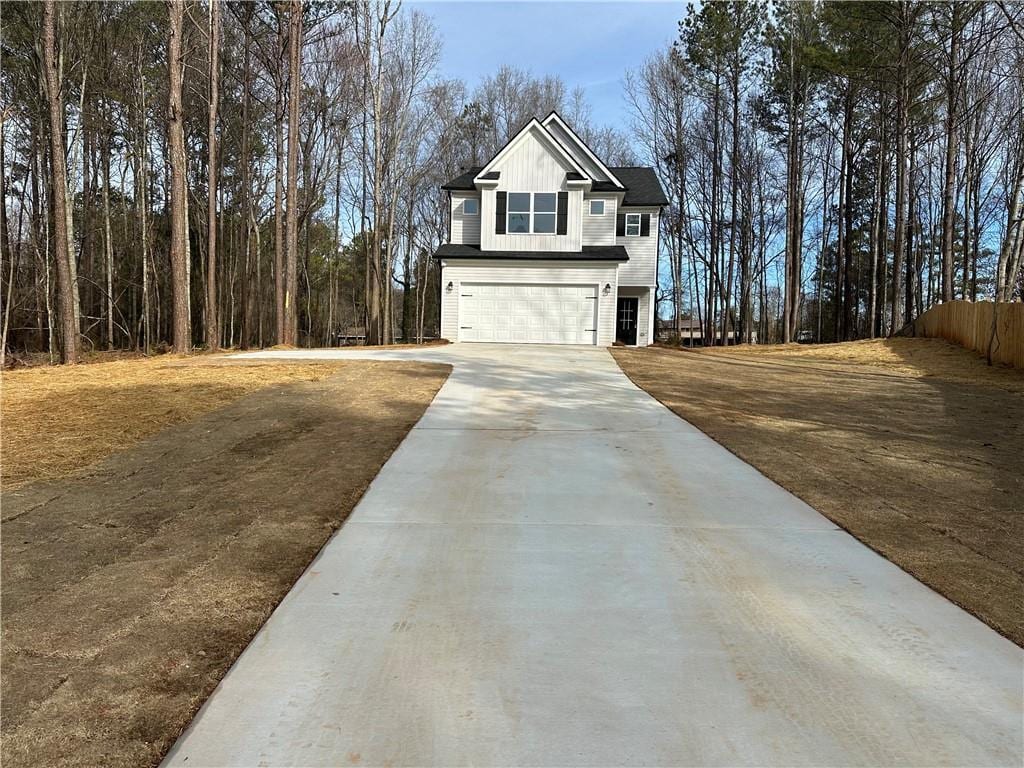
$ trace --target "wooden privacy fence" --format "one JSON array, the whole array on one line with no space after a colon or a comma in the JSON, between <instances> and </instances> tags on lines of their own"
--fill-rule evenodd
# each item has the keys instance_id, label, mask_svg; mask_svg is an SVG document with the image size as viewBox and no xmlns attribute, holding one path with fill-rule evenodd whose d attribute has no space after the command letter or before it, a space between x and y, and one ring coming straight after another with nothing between
<instances>
[{"instance_id":1,"label":"wooden privacy fence","mask_svg":"<svg viewBox=\"0 0 1024 768\"><path fill-rule=\"evenodd\" d=\"M991 361L1024 368L1024 302L985 302L953 301L932 307L913 322L913 336L943 338L988 356L991 345Z\"/></svg>"}]
</instances>

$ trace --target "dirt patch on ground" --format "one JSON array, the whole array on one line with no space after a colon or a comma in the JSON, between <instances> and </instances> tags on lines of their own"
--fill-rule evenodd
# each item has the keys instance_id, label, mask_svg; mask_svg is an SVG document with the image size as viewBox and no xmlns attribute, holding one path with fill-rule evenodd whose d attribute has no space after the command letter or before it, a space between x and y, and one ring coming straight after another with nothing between
<instances>
[{"instance_id":1,"label":"dirt patch on ground","mask_svg":"<svg viewBox=\"0 0 1024 768\"><path fill-rule=\"evenodd\" d=\"M2 391L2 457L0 475L5 490L39 479L61 477L81 469L168 426L183 423L259 389L303 381L319 381L338 369L338 363L281 364L219 366L217 358L163 356L154 358L136 358L76 366L42 367L4 372Z\"/></svg>"},{"instance_id":2,"label":"dirt patch on ground","mask_svg":"<svg viewBox=\"0 0 1024 768\"><path fill-rule=\"evenodd\" d=\"M744 347L696 351L615 349L612 354L629 377L661 402L880 553L1022 646L1024 641L1024 371L989 367L975 354L939 340L901 339L814 347Z\"/></svg>"},{"instance_id":3,"label":"dirt patch on ground","mask_svg":"<svg viewBox=\"0 0 1024 768\"><path fill-rule=\"evenodd\" d=\"M155 765L331 533L343 522L377 472L428 405L448 374L449 365L351 361L327 366L295 365L287 376L264 363L244 372L236 365L181 371L182 376L199 376L197 392L228 390L231 404L163 430L72 477L29 483L3 494L2 582L3 586L2 762L5 766L64 765ZM174 371L150 369L151 383L126 372L119 381L130 391L163 386L171 400L188 400L187 385ZM274 384L238 398L239 376L274 376ZM108 381L83 405L121 396L117 382ZM121 416L130 420L134 398L124 394ZM94 422L65 419L65 433Z\"/></svg>"}]
</instances>

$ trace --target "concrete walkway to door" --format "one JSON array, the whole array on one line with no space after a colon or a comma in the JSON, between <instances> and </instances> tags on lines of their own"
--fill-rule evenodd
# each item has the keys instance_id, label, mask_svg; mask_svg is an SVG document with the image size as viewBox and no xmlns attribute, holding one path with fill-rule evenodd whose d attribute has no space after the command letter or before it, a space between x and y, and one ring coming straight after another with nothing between
<instances>
[{"instance_id":1,"label":"concrete walkway to door","mask_svg":"<svg viewBox=\"0 0 1024 768\"><path fill-rule=\"evenodd\" d=\"M256 636L166 759L168 765L564 766L657 765L1022 765L1024 651L886 561L633 386L605 350L569 347L456 345L387 351L263 352L251 356L416 359L451 362L455 371L350 516Z\"/></svg>"}]
</instances>

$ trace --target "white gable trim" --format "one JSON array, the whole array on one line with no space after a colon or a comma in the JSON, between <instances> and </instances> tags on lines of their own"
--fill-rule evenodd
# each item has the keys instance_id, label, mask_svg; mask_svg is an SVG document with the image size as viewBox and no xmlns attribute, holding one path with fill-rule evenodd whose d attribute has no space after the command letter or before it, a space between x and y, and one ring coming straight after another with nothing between
<instances>
[{"instance_id":1,"label":"white gable trim","mask_svg":"<svg viewBox=\"0 0 1024 768\"><path fill-rule=\"evenodd\" d=\"M486 184L488 180L481 178L504 158L511 154L531 131L535 129L545 138L548 145L577 172L581 174L585 180L591 180L591 175L581 166L567 149L551 134L545 128L535 117L493 157L474 178L474 184Z\"/></svg>"},{"instance_id":2,"label":"white gable trim","mask_svg":"<svg viewBox=\"0 0 1024 768\"><path fill-rule=\"evenodd\" d=\"M574 142L598 167L619 189L624 189L624 186L607 167L589 148L580 138L565 122L554 110L543 122L544 127L555 120L559 125Z\"/></svg>"}]
</instances>

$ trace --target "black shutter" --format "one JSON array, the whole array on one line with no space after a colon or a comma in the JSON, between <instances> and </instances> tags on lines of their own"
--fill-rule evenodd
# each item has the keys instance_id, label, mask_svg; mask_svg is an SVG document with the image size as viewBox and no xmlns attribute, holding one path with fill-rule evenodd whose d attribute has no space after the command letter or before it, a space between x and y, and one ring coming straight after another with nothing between
<instances>
[{"instance_id":1,"label":"black shutter","mask_svg":"<svg viewBox=\"0 0 1024 768\"><path fill-rule=\"evenodd\" d=\"M616 236L621 237L625 236L625 222L626 218L625 214L619 213L616 218Z\"/></svg>"},{"instance_id":2,"label":"black shutter","mask_svg":"<svg viewBox=\"0 0 1024 768\"><path fill-rule=\"evenodd\" d=\"M568 193L565 191L560 191L557 195L557 229L556 231L558 235L563 235L567 234L567 211Z\"/></svg>"},{"instance_id":3,"label":"black shutter","mask_svg":"<svg viewBox=\"0 0 1024 768\"><path fill-rule=\"evenodd\" d=\"M496 211L495 234L506 234L506 219L507 197L507 192L499 190L496 194Z\"/></svg>"},{"instance_id":4,"label":"black shutter","mask_svg":"<svg viewBox=\"0 0 1024 768\"><path fill-rule=\"evenodd\" d=\"M650 214L645 213L641 215L640 235L646 237L650 235Z\"/></svg>"}]
</instances>

